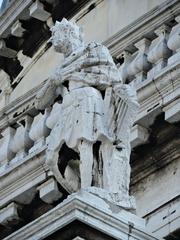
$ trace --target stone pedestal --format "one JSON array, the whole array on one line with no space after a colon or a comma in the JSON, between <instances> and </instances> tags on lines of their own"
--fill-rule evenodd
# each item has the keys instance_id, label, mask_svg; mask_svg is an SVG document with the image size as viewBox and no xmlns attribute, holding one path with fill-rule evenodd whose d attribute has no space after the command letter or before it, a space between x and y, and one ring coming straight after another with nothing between
<instances>
[{"instance_id":1,"label":"stone pedestal","mask_svg":"<svg viewBox=\"0 0 180 240\"><path fill-rule=\"evenodd\" d=\"M95 195L84 190L81 190L80 192L72 194L65 200L54 208L34 221L4 239L5 240L11 239L16 240L26 240L35 239L61 239L61 240L69 239L83 239L90 240L95 239L110 240L117 239L124 240L128 239L135 240L153 240L157 239L148 232L145 226L145 221L134 214L112 203L106 201Z\"/></svg>"}]
</instances>

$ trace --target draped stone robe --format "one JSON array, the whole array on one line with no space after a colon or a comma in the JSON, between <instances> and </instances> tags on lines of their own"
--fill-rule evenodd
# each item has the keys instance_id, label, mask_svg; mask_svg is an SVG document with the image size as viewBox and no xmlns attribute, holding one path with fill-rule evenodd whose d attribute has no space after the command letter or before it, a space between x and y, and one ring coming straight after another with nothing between
<instances>
[{"instance_id":1,"label":"draped stone robe","mask_svg":"<svg viewBox=\"0 0 180 240\"><path fill-rule=\"evenodd\" d=\"M112 140L108 133L108 130L105 121L104 110L106 106L104 106L103 95L106 88L107 87L119 81L118 71L107 49L100 44L95 43L91 43L84 48L80 50L76 53L72 53L65 61L60 68L57 69L54 75L54 79L59 80L59 76L63 73L67 74L66 80L69 85L63 95L62 108L61 116L58 122L52 131L51 136L53 140L49 142L49 149L52 150L58 148L65 142L68 147L75 149L80 141L84 139L92 143L106 139Z\"/></svg>"}]
</instances>

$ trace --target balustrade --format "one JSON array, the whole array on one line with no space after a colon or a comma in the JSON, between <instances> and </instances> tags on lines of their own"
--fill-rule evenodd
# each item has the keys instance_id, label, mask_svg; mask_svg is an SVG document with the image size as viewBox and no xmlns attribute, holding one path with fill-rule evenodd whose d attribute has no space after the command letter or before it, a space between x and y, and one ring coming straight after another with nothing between
<instances>
[{"instance_id":1,"label":"balustrade","mask_svg":"<svg viewBox=\"0 0 180 240\"><path fill-rule=\"evenodd\" d=\"M127 83L131 82L130 84L140 87L142 82L146 81L150 81L154 79L163 69L170 67L170 65L178 63L180 56L180 16L175 17L176 25L172 26L171 23L163 24L159 27L153 32L148 34L148 38L143 38L134 44L129 46L123 51L117 55L124 59L124 61L119 67L119 73L120 71L122 81ZM134 49L138 49L135 52Z\"/></svg>"},{"instance_id":2,"label":"balustrade","mask_svg":"<svg viewBox=\"0 0 180 240\"><path fill-rule=\"evenodd\" d=\"M8 164L12 164L24 158L30 153L34 153L43 147L46 143L46 138L50 134L50 130L54 127L60 116L61 112L61 104L55 103L52 109L46 110L44 114L40 113L34 117L27 115L19 119L12 127L8 127L1 131L0 140L0 173L6 168Z\"/></svg>"}]
</instances>

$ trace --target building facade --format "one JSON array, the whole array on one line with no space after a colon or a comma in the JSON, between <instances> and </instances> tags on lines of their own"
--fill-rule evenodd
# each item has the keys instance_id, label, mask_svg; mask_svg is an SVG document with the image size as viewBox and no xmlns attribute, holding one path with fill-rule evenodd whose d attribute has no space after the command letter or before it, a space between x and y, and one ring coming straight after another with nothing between
<instances>
[{"instance_id":1,"label":"building facade","mask_svg":"<svg viewBox=\"0 0 180 240\"><path fill-rule=\"evenodd\" d=\"M179 185L180 173L180 77L180 2L176 0L124 0L41 0L13 0L3 2L0 15L0 230L0 239L7 239L149 239L165 239L169 240L180 239L180 189ZM83 27L86 42L96 41L101 43L108 48L119 70L123 82L136 88L140 109L131 132L131 178L130 191L136 200L136 215L145 220L148 231L152 233L154 238L138 230L128 223L129 214L123 231L129 234L117 237L115 229L119 226L115 216L94 208L92 203L95 199L88 203L79 197L68 197L68 192L58 183L45 163L46 145L47 140L57 118L57 113L60 106L58 98L50 111L40 111L35 108L35 97L37 93L44 85L49 76L62 60L62 56L54 52L53 48L48 41L51 35L50 29L56 21L60 21L65 17L70 20L75 20L78 25ZM134 222L139 222L135 218Z\"/></svg>"}]
</instances>

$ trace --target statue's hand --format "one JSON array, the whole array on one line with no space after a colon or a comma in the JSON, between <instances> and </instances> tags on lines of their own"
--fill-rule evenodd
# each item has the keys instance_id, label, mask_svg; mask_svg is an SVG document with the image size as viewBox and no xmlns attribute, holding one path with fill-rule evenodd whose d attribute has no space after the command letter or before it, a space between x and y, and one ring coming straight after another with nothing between
<instances>
[{"instance_id":1,"label":"statue's hand","mask_svg":"<svg viewBox=\"0 0 180 240\"><path fill-rule=\"evenodd\" d=\"M55 81L51 80L53 79L48 79L48 80L45 84L43 88L37 93L35 103L35 107L38 109L42 110L52 105L56 97L57 97L56 94L57 85L56 85Z\"/></svg>"},{"instance_id":2,"label":"statue's hand","mask_svg":"<svg viewBox=\"0 0 180 240\"><path fill-rule=\"evenodd\" d=\"M134 88L127 84L115 84L113 87L114 93L130 105L137 106L135 107L139 108L139 104L138 104L136 92Z\"/></svg>"},{"instance_id":3,"label":"statue's hand","mask_svg":"<svg viewBox=\"0 0 180 240\"><path fill-rule=\"evenodd\" d=\"M120 83L121 84L115 84L113 87L113 91L114 89L115 95L116 95L120 97L124 100L126 101L133 93L134 96L134 90L132 93L132 89L129 85Z\"/></svg>"}]
</instances>

